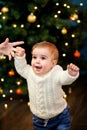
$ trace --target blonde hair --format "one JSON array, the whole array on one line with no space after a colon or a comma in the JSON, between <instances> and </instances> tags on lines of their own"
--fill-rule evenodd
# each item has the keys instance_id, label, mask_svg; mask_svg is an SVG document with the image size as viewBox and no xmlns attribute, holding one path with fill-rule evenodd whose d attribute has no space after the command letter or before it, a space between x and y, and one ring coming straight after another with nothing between
<instances>
[{"instance_id":1,"label":"blonde hair","mask_svg":"<svg viewBox=\"0 0 87 130\"><path fill-rule=\"evenodd\" d=\"M59 53L57 47L52 43L45 41L41 42L40 42L33 45L32 50L32 51L36 48L48 48L51 53L54 57L54 61L55 60L58 62Z\"/></svg>"}]
</instances>

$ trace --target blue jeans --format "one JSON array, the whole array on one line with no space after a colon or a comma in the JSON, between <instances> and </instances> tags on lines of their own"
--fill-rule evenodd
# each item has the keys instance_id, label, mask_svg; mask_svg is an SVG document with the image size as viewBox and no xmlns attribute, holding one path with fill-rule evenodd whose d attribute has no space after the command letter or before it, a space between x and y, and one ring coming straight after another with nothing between
<instances>
[{"instance_id":1,"label":"blue jeans","mask_svg":"<svg viewBox=\"0 0 87 130\"><path fill-rule=\"evenodd\" d=\"M34 130L70 130L71 126L71 122L69 110L69 106L67 106L62 113L61 112L58 116L48 119L42 119L34 115L33 116L32 120L33 119Z\"/></svg>"}]
</instances>

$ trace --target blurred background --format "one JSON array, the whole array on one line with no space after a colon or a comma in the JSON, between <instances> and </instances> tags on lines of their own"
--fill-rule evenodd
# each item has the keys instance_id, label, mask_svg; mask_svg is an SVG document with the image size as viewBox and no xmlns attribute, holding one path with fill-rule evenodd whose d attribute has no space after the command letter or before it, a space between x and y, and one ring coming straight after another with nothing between
<instances>
[{"instance_id":1,"label":"blurred background","mask_svg":"<svg viewBox=\"0 0 87 130\"><path fill-rule=\"evenodd\" d=\"M87 88L87 0L61 0L63 1L57 0L17 0L10 0L12 1L6 0L0 0L0 43L4 41L7 37L9 38L10 42L19 41L23 40L25 43L24 45L20 45L25 49L27 54L26 59L27 57L27 61L30 65L31 57L31 49L34 44L41 41L48 41L53 43L58 47L59 53L59 63L65 70L67 65L67 64L71 62L79 66L80 68L80 75L77 81L75 82L71 85L67 86L63 86L63 88L66 93L65 97L71 107L70 112L71 112L72 120L72 130L87 130L87 105L86 101L87 97L86 86ZM1 117L1 130L6 130L9 123L6 123L6 119L10 118L9 117L7 112L12 110L15 112L15 107L17 107L16 111L17 115L21 116L21 113L19 113L20 109L18 109L21 103L23 109L20 111L25 112L23 116L27 115L28 116L24 123L28 126L26 129L30 126L33 126L28 124L27 120L31 122L30 116L26 113L25 115L26 108L28 113L29 111L30 110L25 107L29 107L29 101L27 89L27 85L25 79L24 79L18 75L14 67L14 60L9 61L7 56L0 56L0 102L1 100L0 106L1 104L0 111L2 116ZM13 127L14 122L9 129L10 130L24 130L24 127L19 127L21 122L22 123L23 123L22 119L17 127ZM15 114L11 114L11 119L15 119L16 121L15 125L16 125L19 118L13 118ZM29 129L32 130L32 128Z\"/></svg>"}]
</instances>

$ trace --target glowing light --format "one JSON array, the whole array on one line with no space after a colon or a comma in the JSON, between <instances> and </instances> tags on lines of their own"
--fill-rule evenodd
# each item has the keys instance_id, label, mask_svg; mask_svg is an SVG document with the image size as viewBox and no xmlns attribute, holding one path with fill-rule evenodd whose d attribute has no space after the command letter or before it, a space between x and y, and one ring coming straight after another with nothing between
<instances>
[{"instance_id":1,"label":"glowing light","mask_svg":"<svg viewBox=\"0 0 87 130\"><path fill-rule=\"evenodd\" d=\"M69 90L69 94L73 93L72 92L72 88L70 86L68 92Z\"/></svg>"},{"instance_id":2,"label":"glowing light","mask_svg":"<svg viewBox=\"0 0 87 130\"><path fill-rule=\"evenodd\" d=\"M37 28L40 28L40 24L39 25L38 23Z\"/></svg>"},{"instance_id":3,"label":"glowing light","mask_svg":"<svg viewBox=\"0 0 87 130\"><path fill-rule=\"evenodd\" d=\"M65 100L67 97L66 93L63 97L64 97Z\"/></svg>"},{"instance_id":4,"label":"glowing light","mask_svg":"<svg viewBox=\"0 0 87 130\"><path fill-rule=\"evenodd\" d=\"M27 105L30 106L30 102L28 102Z\"/></svg>"},{"instance_id":5,"label":"glowing light","mask_svg":"<svg viewBox=\"0 0 87 130\"><path fill-rule=\"evenodd\" d=\"M2 19L5 20L6 18L6 16L2 16Z\"/></svg>"},{"instance_id":6,"label":"glowing light","mask_svg":"<svg viewBox=\"0 0 87 130\"><path fill-rule=\"evenodd\" d=\"M65 46L68 46L68 42L67 43L66 41Z\"/></svg>"},{"instance_id":7,"label":"glowing light","mask_svg":"<svg viewBox=\"0 0 87 130\"><path fill-rule=\"evenodd\" d=\"M55 13L54 18L57 18L59 16L56 14Z\"/></svg>"},{"instance_id":8,"label":"glowing light","mask_svg":"<svg viewBox=\"0 0 87 130\"><path fill-rule=\"evenodd\" d=\"M62 12L60 10L56 12L59 14Z\"/></svg>"},{"instance_id":9,"label":"glowing light","mask_svg":"<svg viewBox=\"0 0 87 130\"><path fill-rule=\"evenodd\" d=\"M69 9L70 7L68 4L67 8Z\"/></svg>"},{"instance_id":10,"label":"glowing light","mask_svg":"<svg viewBox=\"0 0 87 130\"><path fill-rule=\"evenodd\" d=\"M11 90L9 90L10 93L14 93L13 92L12 88Z\"/></svg>"},{"instance_id":11,"label":"glowing light","mask_svg":"<svg viewBox=\"0 0 87 130\"><path fill-rule=\"evenodd\" d=\"M1 96L4 98L7 96L4 94Z\"/></svg>"},{"instance_id":12,"label":"glowing light","mask_svg":"<svg viewBox=\"0 0 87 130\"><path fill-rule=\"evenodd\" d=\"M6 56L2 55L0 55L0 60L2 60L6 59Z\"/></svg>"},{"instance_id":13,"label":"glowing light","mask_svg":"<svg viewBox=\"0 0 87 130\"><path fill-rule=\"evenodd\" d=\"M59 3L56 3L56 6L59 6Z\"/></svg>"},{"instance_id":14,"label":"glowing light","mask_svg":"<svg viewBox=\"0 0 87 130\"><path fill-rule=\"evenodd\" d=\"M36 10L39 8L36 6L33 8Z\"/></svg>"},{"instance_id":15,"label":"glowing light","mask_svg":"<svg viewBox=\"0 0 87 130\"><path fill-rule=\"evenodd\" d=\"M22 83L19 81L16 82L18 86L19 85Z\"/></svg>"},{"instance_id":16,"label":"glowing light","mask_svg":"<svg viewBox=\"0 0 87 130\"><path fill-rule=\"evenodd\" d=\"M21 28L24 28L24 24L21 24Z\"/></svg>"},{"instance_id":17,"label":"glowing light","mask_svg":"<svg viewBox=\"0 0 87 130\"><path fill-rule=\"evenodd\" d=\"M2 12L0 12L0 15L2 15Z\"/></svg>"},{"instance_id":18,"label":"glowing light","mask_svg":"<svg viewBox=\"0 0 87 130\"><path fill-rule=\"evenodd\" d=\"M1 30L2 26L0 23L0 28ZM1 56L0 55L0 57L1 57Z\"/></svg>"},{"instance_id":19,"label":"glowing light","mask_svg":"<svg viewBox=\"0 0 87 130\"><path fill-rule=\"evenodd\" d=\"M83 3L80 3L80 6L83 6Z\"/></svg>"},{"instance_id":20,"label":"glowing light","mask_svg":"<svg viewBox=\"0 0 87 130\"><path fill-rule=\"evenodd\" d=\"M18 26L15 24L12 25L14 29L15 28Z\"/></svg>"},{"instance_id":21,"label":"glowing light","mask_svg":"<svg viewBox=\"0 0 87 130\"><path fill-rule=\"evenodd\" d=\"M72 20L73 21L78 19L78 14L75 13L70 16L70 20Z\"/></svg>"},{"instance_id":22,"label":"glowing light","mask_svg":"<svg viewBox=\"0 0 87 130\"><path fill-rule=\"evenodd\" d=\"M4 78L1 78L1 82L4 82Z\"/></svg>"},{"instance_id":23,"label":"glowing light","mask_svg":"<svg viewBox=\"0 0 87 130\"><path fill-rule=\"evenodd\" d=\"M72 34L71 37L74 38L75 38L75 34Z\"/></svg>"},{"instance_id":24,"label":"glowing light","mask_svg":"<svg viewBox=\"0 0 87 130\"><path fill-rule=\"evenodd\" d=\"M77 23L81 23L81 21L79 20L77 20Z\"/></svg>"},{"instance_id":25,"label":"glowing light","mask_svg":"<svg viewBox=\"0 0 87 130\"><path fill-rule=\"evenodd\" d=\"M75 9L75 13L79 12L77 11L79 10Z\"/></svg>"},{"instance_id":26,"label":"glowing light","mask_svg":"<svg viewBox=\"0 0 87 130\"><path fill-rule=\"evenodd\" d=\"M8 104L4 104L4 108L7 109L8 108Z\"/></svg>"},{"instance_id":27,"label":"glowing light","mask_svg":"<svg viewBox=\"0 0 87 130\"><path fill-rule=\"evenodd\" d=\"M64 53L61 55L64 57L66 57L66 54Z\"/></svg>"},{"instance_id":28,"label":"glowing light","mask_svg":"<svg viewBox=\"0 0 87 130\"><path fill-rule=\"evenodd\" d=\"M8 99L11 101L14 99L11 97Z\"/></svg>"},{"instance_id":29,"label":"glowing light","mask_svg":"<svg viewBox=\"0 0 87 130\"><path fill-rule=\"evenodd\" d=\"M64 7L67 7L67 4L64 4Z\"/></svg>"}]
</instances>

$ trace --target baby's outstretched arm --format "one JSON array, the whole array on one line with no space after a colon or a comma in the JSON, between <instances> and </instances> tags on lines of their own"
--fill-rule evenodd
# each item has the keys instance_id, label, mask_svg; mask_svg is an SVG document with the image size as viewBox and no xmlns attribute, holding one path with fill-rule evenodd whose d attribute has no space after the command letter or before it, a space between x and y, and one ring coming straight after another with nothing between
<instances>
[{"instance_id":1,"label":"baby's outstretched arm","mask_svg":"<svg viewBox=\"0 0 87 130\"><path fill-rule=\"evenodd\" d=\"M24 44L24 41L10 42L9 43L9 39L7 37L4 42L0 44L0 54L5 55L7 55L9 58L10 61L12 57L14 57L13 47L17 45Z\"/></svg>"},{"instance_id":2,"label":"baby's outstretched arm","mask_svg":"<svg viewBox=\"0 0 87 130\"><path fill-rule=\"evenodd\" d=\"M79 72L79 67L72 63L71 62L68 66L67 64L67 69L69 74L72 76L76 76Z\"/></svg>"}]
</instances>

